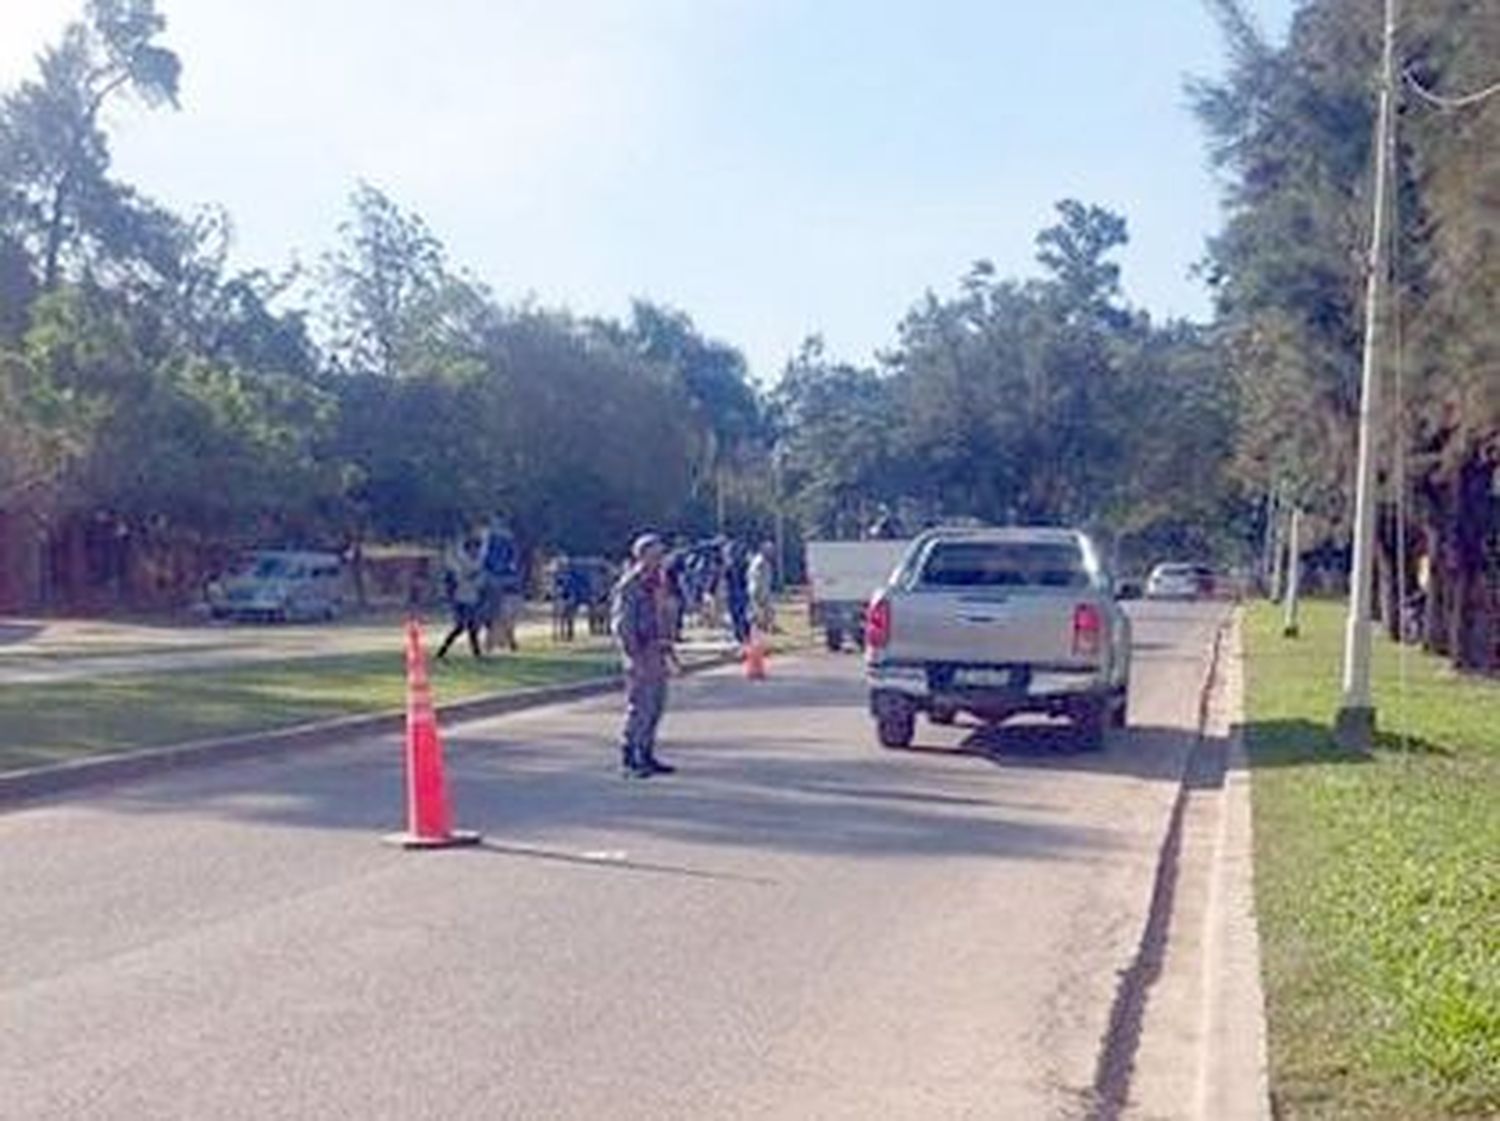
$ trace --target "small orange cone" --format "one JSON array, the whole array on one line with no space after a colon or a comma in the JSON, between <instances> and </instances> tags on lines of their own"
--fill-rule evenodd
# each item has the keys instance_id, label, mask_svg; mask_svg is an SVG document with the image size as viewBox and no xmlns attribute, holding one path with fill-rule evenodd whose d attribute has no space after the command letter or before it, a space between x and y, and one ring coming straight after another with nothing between
<instances>
[{"instance_id":1,"label":"small orange cone","mask_svg":"<svg viewBox=\"0 0 1500 1121\"><path fill-rule=\"evenodd\" d=\"M453 829L443 765L442 748L422 646L420 627L416 619L411 618L406 629L407 712L406 721L406 753L408 796L408 828L406 832L386 835L385 842L408 848L434 848L476 844L482 839L478 833Z\"/></svg>"},{"instance_id":2,"label":"small orange cone","mask_svg":"<svg viewBox=\"0 0 1500 1121\"><path fill-rule=\"evenodd\" d=\"M764 640L758 631L753 631L744 649L744 667L745 677L749 680L765 680L767 676L767 652Z\"/></svg>"}]
</instances>

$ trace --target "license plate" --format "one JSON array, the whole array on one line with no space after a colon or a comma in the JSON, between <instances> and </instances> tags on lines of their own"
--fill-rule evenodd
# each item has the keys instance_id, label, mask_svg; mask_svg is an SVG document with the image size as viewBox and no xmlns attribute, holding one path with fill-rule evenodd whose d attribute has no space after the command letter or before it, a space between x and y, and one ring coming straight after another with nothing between
<instances>
[{"instance_id":1,"label":"license plate","mask_svg":"<svg viewBox=\"0 0 1500 1121\"><path fill-rule=\"evenodd\" d=\"M982 688L1007 688L1011 686L1014 679L1012 671L1005 669L959 669L954 676L954 684L959 687Z\"/></svg>"}]
</instances>

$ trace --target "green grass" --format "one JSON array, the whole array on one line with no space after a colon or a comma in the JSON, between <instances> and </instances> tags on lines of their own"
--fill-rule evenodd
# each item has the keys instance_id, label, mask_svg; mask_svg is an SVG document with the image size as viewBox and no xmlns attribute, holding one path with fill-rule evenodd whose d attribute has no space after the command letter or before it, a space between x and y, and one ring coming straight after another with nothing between
<instances>
[{"instance_id":1,"label":"green grass","mask_svg":"<svg viewBox=\"0 0 1500 1121\"><path fill-rule=\"evenodd\" d=\"M0 691L0 771L42 765L95 754L275 728L341 716L397 709L404 703L404 664L400 649L391 652L302 659L229 668L153 673L51 684L9 686ZM616 663L607 650L596 643L569 648L542 646L477 662L459 649L432 671L434 695L439 703L510 689L586 679L610 672Z\"/></svg>"},{"instance_id":2,"label":"green grass","mask_svg":"<svg viewBox=\"0 0 1500 1121\"><path fill-rule=\"evenodd\" d=\"M1281 1118L1400 1119L1500 1116L1500 683L1460 678L1439 661L1409 649L1406 687L1402 689L1397 647L1380 640L1376 651L1375 692L1382 732L1380 747L1368 757L1339 752L1330 740L1329 725L1338 705L1343 613L1338 603L1307 603L1299 640L1282 639L1279 612L1261 605L1246 612L1248 743L1254 770L1257 896L1269 1019L1272 1086Z\"/></svg>"}]
</instances>

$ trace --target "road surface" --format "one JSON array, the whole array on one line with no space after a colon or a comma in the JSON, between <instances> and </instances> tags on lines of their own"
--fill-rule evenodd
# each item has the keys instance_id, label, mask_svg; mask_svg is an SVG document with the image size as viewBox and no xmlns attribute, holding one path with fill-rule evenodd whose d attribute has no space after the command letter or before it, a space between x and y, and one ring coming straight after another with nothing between
<instances>
[{"instance_id":1,"label":"road surface","mask_svg":"<svg viewBox=\"0 0 1500 1121\"><path fill-rule=\"evenodd\" d=\"M922 728L910 752L875 748L852 656L777 660L764 684L723 672L677 683L662 752L683 767L678 777L627 783L614 770L614 706L603 700L446 729L459 823L486 832L484 848L413 854L381 846L379 835L401 824L400 750L391 739L349 744L297 759L202 769L0 815L0 1119L533 1118L1083 1118L1120 977L1142 938L1157 854L1193 735L1206 652L1222 606L1150 605L1139 610L1131 730L1103 755L1064 754L1061 728Z\"/></svg>"}]
</instances>

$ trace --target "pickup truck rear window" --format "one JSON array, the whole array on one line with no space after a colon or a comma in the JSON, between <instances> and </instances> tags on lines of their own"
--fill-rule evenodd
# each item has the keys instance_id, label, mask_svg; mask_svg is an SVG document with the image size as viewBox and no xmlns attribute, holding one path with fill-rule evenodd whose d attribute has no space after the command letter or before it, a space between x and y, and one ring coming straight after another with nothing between
<instances>
[{"instance_id":1,"label":"pickup truck rear window","mask_svg":"<svg viewBox=\"0 0 1500 1121\"><path fill-rule=\"evenodd\" d=\"M930 549L923 563L920 578L920 586L941 588L1018 587L1086 588L1091 582L1081 550L1077 546L1063 543L981 542L939 542Z\"/></svg>"}]
</instances>

